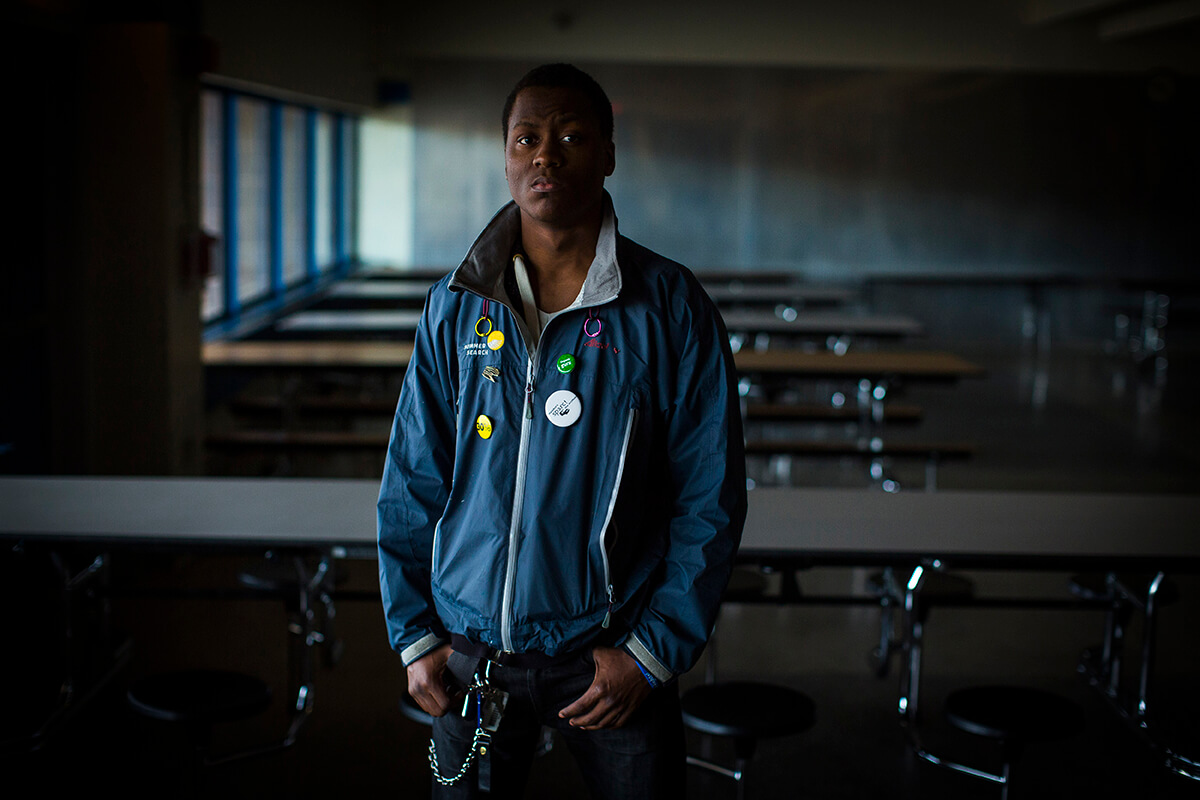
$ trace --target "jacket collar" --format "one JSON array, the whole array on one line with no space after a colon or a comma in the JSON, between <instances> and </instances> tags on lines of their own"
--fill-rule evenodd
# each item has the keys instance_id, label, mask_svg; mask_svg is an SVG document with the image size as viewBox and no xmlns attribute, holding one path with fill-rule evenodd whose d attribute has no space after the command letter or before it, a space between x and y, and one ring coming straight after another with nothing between
<instances>
[{"instance_id":1,"label":"jacket collar","mask_svg":"<svg viewBox=\"0 0 1200 800\"><path fill-rule=\"evenodd\" d=\"M451 290L472 292L502 302L511 298L505 287L505 276L513 254L517 251L520 238L520 209L511 201L498 211L474 242L462 263L455 269L450 282ZM617 223L610 195L604 191L604 215L596 246L596 252L584 283L581 301L581 306L593 306L613 300L620 294L622 279L617 257Z\"/></svg>"}]
</instances>

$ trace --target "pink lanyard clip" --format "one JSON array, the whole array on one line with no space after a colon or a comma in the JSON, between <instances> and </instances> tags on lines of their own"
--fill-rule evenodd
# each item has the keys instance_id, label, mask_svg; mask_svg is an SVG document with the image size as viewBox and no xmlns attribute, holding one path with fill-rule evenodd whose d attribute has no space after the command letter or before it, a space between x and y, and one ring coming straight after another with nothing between
<instances>
[{"instance_id":1,"label":"pink lanyard clip","mask_svg":"<svg viewBox=\"0 0 1200 800\"><path fill-rule=\"evenodd\" d=\"M601 320L594 315L594 310L589 309L588 315L583 324L583 330L586 336L593 339L600 335L603 326ZM595 322L595 332L589 330L589 323Z\"/></svg>"}]
</instances>

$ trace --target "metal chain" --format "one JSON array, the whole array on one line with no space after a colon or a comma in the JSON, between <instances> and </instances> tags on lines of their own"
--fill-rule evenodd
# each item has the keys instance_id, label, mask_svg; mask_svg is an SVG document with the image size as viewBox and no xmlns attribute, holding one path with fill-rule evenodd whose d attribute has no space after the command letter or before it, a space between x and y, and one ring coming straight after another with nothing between
<instances>
[{"instance_id":1,"label":"metal chain","mask_svg":"<svg viewBox=\"0 0 1200 800\"><path fill-rule=\"evenodd\" d=\"M429 761L434 777L438 783L444 786L449 786L455 784L465 776L476 757L490 741L490 735L480 727L477 727L470 750L459 771L453 777L446 777L441 774L437 758L435 742L431 737L429 747Z\"/></svg>"},{"instance_id":2,"label":"metal chain","mask_svg":"<svg viewBox=\"0 0 1200 800\"><path fill-rule=\"evenodd\" d=\"M457 773L450 777L446 777L441 774L434 740L431 736L428 750L429 756L429 761L435 780L442 786L452 786L464 777L478 754L485 749L490 741L491 735L479 724L476 728L469 753ZM465 694L469 699L471 692L477 692L487 687L486 683L477 681L466 689ZM475 701L480 703L480 698Z\"/></svg>"}]
</instances>

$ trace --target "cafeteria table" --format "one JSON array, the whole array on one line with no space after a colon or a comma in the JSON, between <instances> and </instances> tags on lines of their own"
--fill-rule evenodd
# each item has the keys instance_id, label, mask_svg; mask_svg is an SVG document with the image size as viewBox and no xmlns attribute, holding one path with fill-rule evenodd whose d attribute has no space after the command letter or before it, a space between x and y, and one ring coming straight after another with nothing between
<instances>
[{"instance_id":1,"label":"cafeteria table","mask_svg":"<svg viewBox=\"0 0 1200 800\"><path fill-rule=\"evenodd\" d=\"M305 306L306 310L366 310L370 309L391 310L403 308L421 309L434 282L421 279L372 279L346 278L332 283Z\"/></svg>"},{"instance_id":2,"label":"cafeteria table","mask_svg":"<svg viewBox=\"0 0 1200 800\"><path fill-rule=\"evenodd\" d=\"M790 306L772 311L756 309L735 308L723 310L722 318L730 335L730 342L734 352L739 352L751 343L754 350L766 350L774 346L771 336L783 336L787 347L798 341L823 340L826 348L840 355L846 353L855 339L880 340L919 336L925 332L923 324L908 316L897 314L878 314L837 310L796 309Z\"/></svg>"},{"instance_id":3,"label":"cafeteria table","mask_svg":"<svg viewBox=\"0 0 1200 800\"><path fill-rule=\"evenodd\" d=\"M813 566L889 566L909 571L907 609L910 619L915 615L914 600L924 573L932 569L1139 571L1159 576L1150 589L1160 584L1162 574L1200 574L1200 495L1176 495L954 491L885 493L858 489L767 488L752 490L738 558L752 563L803 563ZM0 541L14 545L58 547L76 545L115 549L150 545L193 551L240 552L286 547L306 549L341 558L375 559L375 507L379 484L375 480L307 479L59 477L0 477ZM1200 776L1200 763L1155 741L1147 712L1153 666L1155 616L1152 595L1145 606L1142 658L1135 708L1121 712L1161 754L1168 767L1188 777ZM898 709L919 757L948 766L921 745L914 724L920 694L919 651L911 657L904 675Z\"/></svg>"},{"instance_id":4,"label":"cafeteria table","mask_svg":"<svg viewBox=\"0 0 1200 800\"><path fill-rule=\"evenodd\" d=\"M298 311L276 320L273 327L277 333L292 334L315 333L321 335L344 333L403 334L410 338L415 332L423 312L418 309L332 309Z\"/></svg>"},{"instance_id":5,"label":"cafeteria table","mask_svg":"<svg viewBox=\"0 0 1200 800\"><path fill-rule=\"evenodd\" d=\"M826 378L851 380L856 384L858 408L863 412L863 422L875 425L876 434L881 429L886 415L885 404L895 384L911 381L953 382L962 379L982 376L984 371L981 367L955 354L943 351L882 349L839 352L835 350L810 351L794 348L776 348L762 351L744 349L734 354L735 366L750 387L769 388L766 384L771 381L785 384L794 379Z\"/></svg>"},{"instance_id":6,"label":"cafeteria table","mask_svg":"<svg viewBox=\"0 0 1200 800\"><path fill-rule=\"evenodd\" d=\"M841 305L854 299L856 294L853 290L838 286L809 284L794 282L782 282L738 284L706 283L704 288L709 297L721 308L744 306L794 307L829 306Z\"/></svg>"},{"instance_id":7,"label":"cafeteria table","mask_svg":"<svg viewBox=\"0 0 1200 800\"><path fill-rule=\"evenodd\" d=\"M417 280L397 279L393 280L346 280L333 284L322 298L337 298L373 300L423 301L432 285L429 281Z\"/></svg>"},{"instance_id":8,"label":"cafeteria table","mask_svg":"<svg viewBox=\"0 0 1200 800\"><path fill-rule=\"evenodd\" d=\"M851 352L840 354L828 351L813 352L794 349L776 349L764 351L741 351L735 355L735 362L739 372L781 376L804 377L906 378L928 380L950 380L982 376L985 372L981 367L954 354L942 351L914 350L897 351L889 350Z\"/></svg>"},{"instance_id":9,"label":"cafeteria table","mask_svg":"<svg viewBox=\"0 0 1200 800\"><path fill-rule=\"evenodd\" d=\"M846 337L885 337L894 338L919 335L925 330L919 321L903 315L884 315L822 311L799 311L781 316L769 311L734 310L723 312L722 317L728 331L753 334L783 334L795 336ZM416 309L406 309L323 308L294 312L276 321L274 327L277 332L296 333L313 332L328 334L343 332L398 333L411 335L416 329L422 313ZM369 283L362 286L371 287L377 284Z\"/></svg>"},{"instance_id":10,"label":"cafeteria table","mask_svg":"<svg viewBox=\"0 0 1200 800\"><path fill-rule=\"evenodd\" d=\"M207 367L239 368L328 369L405 369L411 357L413 348L411 342L365 341L298 341L276 340L221 340L203 343L202 348L202 363Z\"/></svg>"},{"instance_id":11,"label":"cafeteria table","mask_svg":"<svg viewBox=\"0 0 1200 800\"><path fill-rule=\"evenodd\" d=\"M882 378L891 377L936 380L952 380L983 375L982 368L954 354L938 351L869 351L838 354L828 351L773 350L760 352L744 351L734 354L735 365L740 372L795 377L853 377ZM203 343L202 360L206 366L282 366L327 368L332 367L405 367L411 355L412 347L409 343L377 341L315 341L295 342L283 340L222 340Z\"/></svg>"},{"instance_id":12,"label":"cafeteria table","mask_svg":"<svg viewBox=\"0 0 1200 800\"><path fill-rule=\"evenodd\" d=\"M944 491L933 493L891 493L830 489L763 488L753 491L739 557L761 563L804 564L814 566L892 566L907 573L904 601L907 655L897 709L916 756L933 764L1002 783L1002 777L941 758L924 746L918 731L923 630L918 622L920 588L932 569L1056 570L1148 573L1152 576L1136 603L1142 610L1142 644L1135 686L1130 692L1109 692L1092 681L1105 700L1143 741L1158 752L1168 770L1200 782L1200 761L1159 741L1149 714L1154 663L1158 594L1167 573L1200 574L1200 495L1124 495L1084 493Z\"/></svg>"},{"instance_id":13,"label":"cafeteria table","mask_svg":"<svg viewBox=\"0 0 1200 800\"><path fill-rule=\"evenodd\" d=\"M895 314L868 314L834 311L819 311L801 310L781 315L768 311L736 310L722 311L722 319L730 332L785 334L797 336L861 336L894 338L921 335L925 327L918 321L908 316Z\"/></svg>"}]
</instances>

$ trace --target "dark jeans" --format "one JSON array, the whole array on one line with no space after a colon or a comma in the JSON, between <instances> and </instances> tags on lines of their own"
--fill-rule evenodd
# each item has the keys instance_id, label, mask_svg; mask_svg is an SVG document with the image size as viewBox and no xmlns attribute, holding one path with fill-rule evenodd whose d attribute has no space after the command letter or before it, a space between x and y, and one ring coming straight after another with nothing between
<instances>
[{"instance_id":1,"label":"dark jeans","mask_svg":"<svg viewBox=\"0 0 1200 800\"><path fill-rule=\"evenodd\" d=\"M601 800L673 800L686 795L685 742L677 690L674 684L656 689L620 729L589 731L576 730L557 716L560 710L580 697L589 687L596 672L590 649L576 657L542 670L492 666L488 682L511 694L502 721L491 741L491 795L479 793L475 764L453 787L433 783L433 798L444 800L486 796L517 799L522 795L542 726L553 727L569 747L593 796ZM469 749L477 726L474 712L465 720L459 713L461 706L434 720L433 735L441 774L448 777L458 772ZM454 652L447 664L452 683L459 687L471 683L478 660Z\"/></svg>"}]
</instances>

